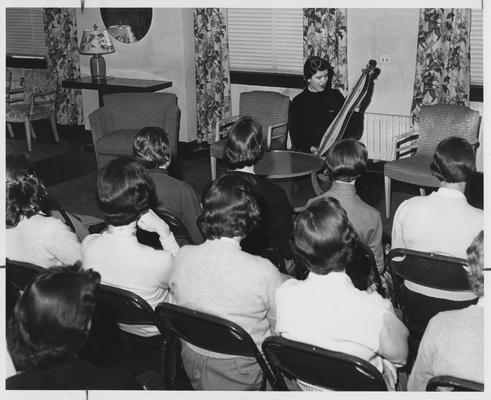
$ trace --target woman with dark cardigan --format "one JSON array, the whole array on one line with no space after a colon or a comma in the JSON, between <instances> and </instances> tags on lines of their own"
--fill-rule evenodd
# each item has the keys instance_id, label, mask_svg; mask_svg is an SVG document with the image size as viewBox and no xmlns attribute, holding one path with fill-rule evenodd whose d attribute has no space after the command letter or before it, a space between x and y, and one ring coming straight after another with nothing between
<instances>
[{"instance_id":1,"label":"woman with dark cardigan","mask_svg":"<svg viewBox=\"0 0 491 400\"><path fill-rule=\"evenodd\" d=\"M250 253L265 256L277 265L283 265L283 261L293 258L289 240L293 227L293 210L284 190L276 184L262 176L255 175L254 166L262 156L265 148L261 125L250 117L241 117L232 127L229 133L225 149L225 161L231 172L252 178L257 184L262 217L258 227L247 236L241 243L242 249Z\"/></svg>"},{"instance_id":2,"label":"woman with dark cardigan","mask_svg":"<svg viewBox=\"0 0 491 400\"><path fill-rule=\"evenodd\" d=\"M99 273L83 269L78 265L66 267L56 267L45 270L23 293L15 306L14 316L7 329L7 339L8 349L19 373L6 379L6 389L37 390L124 390L141 389L128 371L115 367L105 367L93 365L78 358L77 353L87 338L96 301L95 291L100 279Z\"/></svg>"}]
</instances>

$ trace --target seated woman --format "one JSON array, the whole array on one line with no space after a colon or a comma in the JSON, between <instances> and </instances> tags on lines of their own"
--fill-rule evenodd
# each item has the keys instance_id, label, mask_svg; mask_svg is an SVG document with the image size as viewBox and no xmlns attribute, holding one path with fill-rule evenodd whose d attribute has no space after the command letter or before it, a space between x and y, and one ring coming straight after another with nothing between
<instances>
[{"instance_id":1,"label":"seated woman","mask_svg":"<svg viewBox=\"0 0 491 400\"><path fill-rule=\"evenodd\" d=\"M367 245L372 250L383 284L387 288L390 277L385 268L382 240L383 229L380 212L363 201L356 192L355 183L357 178L366 172L368 154L365 145L353 139L345 139L336 143L330 148L325 161L328 174L332 181L331 187L323 194L307 202L307 206L320 198L332 197L338 200L345 210L350 221L357 233L361 242Z\"/></svg>"},{"instance_id":2,"label":"seated woman","mask_svg":"<svg viewBox=\"0 0 491 400\"><path fill-rule=\"evenodd\" d=\"M484 383L484 278L483 274L484 258L484 232L480 231L467 250L468 270L468 277L469 283L475 295L479 297L478 303L459 310L441 312L431 319L424 333L408 383L408 391L424 391L429 380L436 376L448 375L477 382Z\"/></svg>"},{"instance_id":3,"label":"seated woman","mask_svg":"<svg viewBox=\"0 0 491 400\"><path fill-rule=\"evenodd\" d=\"M427 196L417 196L402 202L394 216L392 232L392 248L403 248L426 252L438 253L446 255L466 259L466 247L483 228L483 211L472 206L468 203L465 194L466 186L473 176L476 166L475 153L471 145L467 140L457 137L450 137L440 142L436 148L431 166L432 174L440 180L440 188ZM451 292L430 288L408 282L405 284L411 290L434 297L458 300L467 300L475 298L475 294L470 291L461 293Z\"/></svg>"},{"instance_id":4,"label":"seated woman","mask_svg":"<svg viewBox=\"0 0 491 400\"><path fill-rule=\"evenodd\" d=\"M23 292L16 305L13 319L7 329L7 342L9 351L16 366L21 372L8 378L6 382L6 389L37 390L101 390L105 389L118 390L131 390L140 388L134 381L130 373L120 368L96 366L78 359L77 352L82 346L87 338L96 301L95 291L100 279L99 274L90 270L84 271L77 265L66 267L55 267L46 270Z\"/></svg>"},{"instance_id":5,"label":"seated woman","mask_svg":"<svg viewBox=\"0 0 491 400\"><path fill-rule=\"evenodd\" d=\"M298 260L306 266L310 272L305 281L289 280L276 291L277 319L276 331L286 338L357 356L370 362L383 373L389 388L394 389L396 378L394 365L401 366L406 363L408 330L396 316L392 304L377 293L368 293L355 288L351 280L345 273L345 267L351 260L357 235L338 201L332 198L323 198L315 201L297 216L294 229L294 251Z\"/></svg>"},{"instance_id":6,"label":"seated woman","mask_svg":"<svg viewBox=\"0 0 491 400\"><path fill-rule=\"evenodd\" d=\"M242 117L235 122L230 130L225 148L225 161L229 168L235 173L248 176L257 182L260 198L261 220L257 228L248 235L241 243L242 249L252 254L267 256L276 264L282 265L283 260L293 258L289 240L293 227L293 211L285 192L280 186L263 177L254 174L254 165L259 161L263 154L265 146L263 138L261 125L250 117Z\"/></svg>"},{"instance_id":7,"label":"seated woman","mask_svg":"<svg viewBox=\"0 0 491 400\"><path fill-rule=\"evenodd\" d=\"M103 283L128 290L142 297L153 308L168 298L168 285L173 263L173 256L179 248L167 224L151 210L155 197L153 184L144 166L138 161L123 156L111 161L97 174L97 201L108 225L107 232L87 236L82 243L82 263L85 268L92 268L100 273ZM136 236L137 227L157 234L163 249L157 250L139 243ZM123 330L143 336L150 336L158 334L158 329L154 326L120 326Z\"/></svg>"},{"instance_id":8,"label":"seated woman","mask_svg":"<svg viewBox=\"0 0 491 400\"><path fill-rule=\"evenodd\" d=\"M35 175L25 157L13 156L7 156L6 165L6 257L12 260L30 263L44 267L70 265L81 259L81 245L76 235L62 221L49 215L48 196L47 191L42 183Z\"/></svg>"},{"instance_id":9,"label":"seated woman","mask_svg":"<svg viewBox=\"0 0 491 400\"><path fill-rule=\"evenodd\" d=\"M195 246L183 246L176 256L174 272L171 278L170 287L177 304L186 307L218 316L236 323L248 332L259 348L265 338L274 333L275 310L274 291L285 280L275 267L269 260L241 251L240 241L256 227L260 218L260 214L254 182L248 175L227 174L214 181L204 193L202 202L203 210L198 223L206 240L203 244ZM192 385L195 390L250 390L259 389L263 372L254 358L239 357L213 353L183 342L182 357L185 369Z\"/></svg>"},{"instance_id":10,"label":"seated woman","mask_svg":"<svg viewBox=\"0 0 491 400\"><path fill-rule=\"evenodd\" d=\"M329 75L331 68L327 60L317 56L312 56L304 63L304 78L308 86L292 100L290 112L289 130L293 148L297 151L310 153L313 147L318 147L323 136L330 125L344 104L344 96L337 90L332 88L327 84L330 82Z\"/></svg>"},{"instance_id":11,"label":"seated woman","mask_svg":"<svg viewBox=\"0 0 491 400\"><path fill-rule=\"evenodd\" d=\"M146 127L139 131L136 135L133 141L133 153L136 159L140 160L148 170L148 173L154 184L158 203L156 207L168 210L174 213L182 220L194 242L198 244L203 242L203 238L197 226L197 219L200 213L200 206L196 195L192 187L187 183L169 176L167 169L171 161L171 155L168 136L164 130L158 127Z\"/></svg>"}]
</instances>

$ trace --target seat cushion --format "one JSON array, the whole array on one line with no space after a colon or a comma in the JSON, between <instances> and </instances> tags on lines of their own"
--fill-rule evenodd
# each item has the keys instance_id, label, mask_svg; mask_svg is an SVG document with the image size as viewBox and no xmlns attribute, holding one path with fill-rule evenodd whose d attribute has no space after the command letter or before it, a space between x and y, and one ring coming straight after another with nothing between
<instances>
[{"instance_id":1,"label":"seat cushion","mask_svg":"<svg viewBox=\"0 0 491 400\"><path fill-rule=\"evenodd\" d=\"M415 156L401 159L389 162L386 163L384 167L384 175L392 179L420 186L429 187L440 187L440 181L432 175L430 167L433 157L418 155Z\"/></svg>"},{"instance_id":2,"label":"seat cushion","mask_svg":"<svg viewBox=\"0 0 491 400\"><path fill-rule=\"evenodd\" d=\"M215 157L218 159L222 159L224 156L225 147L226 141L228 139L222 139L218 141L211 144L210 145L210 156Z\"/></svg>"},{"instance_id":3,"label":"seat cushion","mask_svg":"<svg viewBox=\"0 0 491 400\"><path fill-rule=\"evenodd\" d=\"M133 156L133 147L132 145L134 136L138 133L138 129L121 129L112 132L109 134L102 137L96 142L95 147L98 154L121 156Z\"/></svg>"},{"instance_id":4,"label":"seat cushion","mask_svg":"<svg viewBox=\"0 0 491 400\"><path fill-rule=\"evenodd\" d=\"M32 113L30 113L30 103L20 103L18 104L8 105L6 108L6 114L5 116L6 122L14 123L17 122L24 122L25 119L28 118L32 120L44 119L49 117L52 106L48 105L39 105L35 106Z\"/></svg>"}]
</instances>

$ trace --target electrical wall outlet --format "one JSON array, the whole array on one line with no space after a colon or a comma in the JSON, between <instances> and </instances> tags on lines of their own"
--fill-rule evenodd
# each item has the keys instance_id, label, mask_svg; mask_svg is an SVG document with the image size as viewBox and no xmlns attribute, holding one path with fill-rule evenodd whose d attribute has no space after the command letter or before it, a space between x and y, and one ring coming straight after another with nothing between
<instances>
[{"instance_id":1,"label":"electrical wall outlet","mask_svg":"<svg viewBox=\"0 0 491 400\"><path fill-rule=\"evenodd\" d=\"M387 54L383 54L381 55L380 56L380 64L390 64L391 62L390 56Z\"/></svg>"}]
</instances>

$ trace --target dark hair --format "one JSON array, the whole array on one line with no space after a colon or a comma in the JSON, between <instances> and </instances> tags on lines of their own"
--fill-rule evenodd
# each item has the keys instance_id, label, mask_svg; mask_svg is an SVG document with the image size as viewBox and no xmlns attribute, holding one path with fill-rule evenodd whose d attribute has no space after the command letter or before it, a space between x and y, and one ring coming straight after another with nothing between
<instances>
[{"instance_id":1,"label":"dark hair","mask_svg":"<svg viewBox=\"0 0 491 400\"><path fill-rule=\"evenodd\" d=\"M47 199L48 197L46 188L34 173L32 166L24 155L8 155L6 158L6 227L9 228L15 227L23 216L28 218L41 212L47 212L48 206Z\"/></svg>"},{"instance_id":2,"label":"dark hair","mask_svg":"<svg viewBox=\"0 0 491 400\"><path fill-rule=\"evenodd\" d=\"M303 70L305 82L309 79L319 71L323 71L328 70L329 74L331 74L331 66L327 60L317 56L312 56L305 62Z\"/></svg>"},{"instance_id":3,"label":"dark hair","mask_svg":"<svg viewBox=\"0 0 491 400\"><path fill-rule=\"evenodd\" d=\"M112 160L103 168L99 172L97 178L97 199L98 205L104 215L105 220L108 224L117 226L126 225L138 219L139 216L155 205L155 188L153 183L150 178L146 169L140 161L125 157L121 157Z\"/></svg>"},{"instance_id":4,"label":"dark hair","mask_svg":"<svg viewBox=\"0 0 491 400\"><path fill-rule=\"evenodd\" d=\"M84 271L80 264L67 267L54 267L42 272L26 289L19 298L15 307L13 317L9 324L7 331L7 340L9 351L17 367L23 370L38 368L63 362L74 357L77 351L86 340L95 304L95 289L100 280L100 274L89 269Z\"/></svg>"},{"instance_id":5,"label":"dark hair","mask_svg":"<svg viewBox=\"0 0 491 400\"><path fill-rule=\"evenodd\" d=\"M330 175L335 179L344 178L351 180L364 173L366 169L368 157L368 153L364 144L356 140L350 139L345 139L338 142L331 147L327 155L326 161L326 165Z\"/></svg>"},{"instance_id":6,"label":"dark hair","mask_svg":"<svg viewBox=\"0 0 491 400\"><path fill-rule=\"evenodd\" d=\"M165 130L159 127L145 127L136 134L133 140L133 153L134 157L143 162L146 168L151 169L157 168L160 166L164 165L170 161L171 153L169 147L169 139Z\"/></svg>"},{"instance_id":7,"label":"dark hair","mask_svg":"<svg viewBox=\"0 0 491 400\"><path fill-rule=\"evenodd\" d=\"M458 137L450 137L441 141L436 148L431 165L431 171L433 175L441 181L449 183L468 182L475 172L476 166L476 162L475 153L471 145L466 139Z\"/></svg>"},{"instance_id":8,"label":"dark hair","mask_svg":"<svg viewBox=\"0 0 491 400\"><path fill-rule=\"evenodd\" d=\"M296 217L294 228L294 240L293 249L298 261L311 271L320 275L325 275L332 271L344 271L348 263L352 262L354 250L358 237L347 216L346 212L336 199L330 197L317 199Z\"/></svg>"},{"instance_id":9,"label":"dark hair","mask_svg":"<svg viewBox=\"0 0 491 400\"><path fill-rule=\"evenodd\" d=\"M257 227L261 218L260 209L258 202L258 189L254 178L235 173L222 175L218 180L216 180L203 192L202 201L202 212L198 220L198 225L203 235L207 239L214 239L224 237L245 237Z\"/></svg>"},{"instance_id":10,"label":"dark hair","mask_svg":"<svg viewBox=\"0 0 491 400\"><path fill-rule=\"evenodd\" d=\"M484 259L484 232L482 229L479 234L475 237L470 245L467 249L467 263L469 268L467 272L469 284L471 288L476 295L480 297L484 296L484 277L483 273Z\"/></svg>"},{"instance_id":11,"label":"dark hair","mask_svg":"<svg viewBox=\"0 0 491 400\"><path fill-rule=\"evenodd\" d=\"M245 116L238 119L233 125L229 132L225 148L225 161L231 169L241 168L254 165L262 156L265 149L261 125L251 117Z\"/></svg>"}]
</instances>

